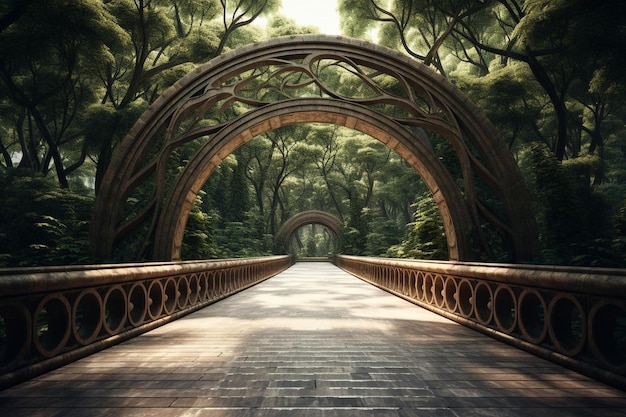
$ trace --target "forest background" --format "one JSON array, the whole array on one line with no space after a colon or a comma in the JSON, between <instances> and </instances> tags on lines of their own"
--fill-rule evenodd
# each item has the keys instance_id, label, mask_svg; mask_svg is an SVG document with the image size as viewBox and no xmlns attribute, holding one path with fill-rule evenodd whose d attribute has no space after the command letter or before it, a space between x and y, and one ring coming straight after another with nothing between
<instances>
[{"instance_id":1,"label":"forest background","mask_svg":"<svg viewBox=\"0 0 626 417\"><path fill-rule=\"evenodd\" d=\"M0 267L90 263L88 233L92 204L115 148L147 106L168 87L197 66L225 52L256 41L286 35L318 32L278 14L280 0L7 0L0 5ZM626 6L622 0L338 0L342 35L373 41L407 54L448 78L483 109L501 132L519 164L530 191L540 233L541 252L534 262L551 264L626 267ZM325 227L312 225L301 229L290 250L301 256L324 256L339 251L350 254L447 260L446 243L440 218L429 191L411 167L382 144L355 131L316 123L278 129L254 139L227 158L205 185L188 221L182 254L184 259L254 256L275 252L273 239L284 220L304 210L322 210L336 215L344 224L341 243Z\"/></svg>"}]
</instances>

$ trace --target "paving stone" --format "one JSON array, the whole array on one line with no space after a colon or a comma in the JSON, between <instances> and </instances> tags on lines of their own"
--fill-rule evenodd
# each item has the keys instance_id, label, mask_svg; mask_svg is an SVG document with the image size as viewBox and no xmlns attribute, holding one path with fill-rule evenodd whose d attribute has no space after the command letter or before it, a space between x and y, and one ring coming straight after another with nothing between
<instances>
[{"instance_id":1,"label":"paving stone","mask_svg":"<svg viewBox=\"0 0 626 417\"><path fill-rule=\"evenodd\" d=\"M626 415L626 397L624 393L477 333L369 285L326 263L302 263L256 286L157 329L22 384L0 392L0 415L15 417L132 416L185 417L354 417L395 417L588 416L609 417Z\"/></svg>"}]
</instances>

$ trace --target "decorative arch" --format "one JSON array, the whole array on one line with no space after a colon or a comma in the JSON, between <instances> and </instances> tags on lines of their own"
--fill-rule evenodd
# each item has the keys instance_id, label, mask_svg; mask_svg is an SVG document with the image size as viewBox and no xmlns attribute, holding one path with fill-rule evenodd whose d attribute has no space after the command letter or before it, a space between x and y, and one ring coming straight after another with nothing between
<instances>
[{"instance_id":1,"label":"decorative arch","mask_svg":"<svg viewBox=\"0 0 626 417\"><path fill-rule=\"evenodd\" d=\"M105 176L95 203L91 234L94 255L101 259L135 260L140 259L179 260L186 221L196 197L205 181L222 160L243 144L263 133L287 125L316 122L344 126L364 132L391 147L418 172L430 190L442 217L451 260L469 260L494 257L503 247L512 261L531 259L537 248L536 225L523 179L515 161L493 126L477 107L453 85L424 65L390 49L353 39L315 35L302 35L275 39L244 47L213 59L178 81L148 108L119 146Z\"/></svg>"},{"instance_id":2,"label":"decorative arch","mask_svg":"<svg viewBox=\"0 0 626 417\"><path fill-rule=\"evenodd\" d=\"M340 241L342 222L337 217L327 212L316 210L310 210L296 214L283 223L275 238L275 244L281 248L287 249L293 236L301 227L312 224L318 224L327 227Z\"/></svg>"}]
</instances>

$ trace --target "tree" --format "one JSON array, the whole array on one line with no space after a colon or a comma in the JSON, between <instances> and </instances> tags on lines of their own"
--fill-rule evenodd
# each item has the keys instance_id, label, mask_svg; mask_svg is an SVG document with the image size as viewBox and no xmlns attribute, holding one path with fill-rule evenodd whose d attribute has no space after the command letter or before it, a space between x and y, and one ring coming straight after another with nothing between
<instances>
[{"instance_id":1,"label":"tree","mask_svg":"<svg viewBox=\"0 0 626 417\"><path fill-rule=\"evenodd\" d=\"M395 49L399 47L409 55L423 62L427 65L433 65L440 73L445 75L446 71L442 56L448 54L443 45L447 41L454 40L453 31L461 21L472 18L487 7L487 2L467 0L457 1L417 0L397 0L390 2L375 0L360 1L356 0L340 0L339 9L342 14L342 29L351 36L360 37L373 28L378 28L381 43ZM463 58L468 60L477 65L486 66L485 60L477 50L469 52L466 47L462 52Z\"/></svg>"},{"instance_id":2,"label":"tree","mask_svg":"<svg viewBox=\"0 0 626 417\"><path fill-rule=\"evenodd\" d=\"M242 173L247 167L238 159L238 152L225 159L204 186L200 197L197 198L193 207L185 230L184 251L181 255L185 259L206 257L210 258L259 255L266 253L262 233L256 225L254 211L250 205L249 189L250 184Z\"/></svg>"},{"instance_id":3,"label":"tree","mask_svg":"<svg viewBox=\"0 0 626 417\"><path fill-rule=\"evenodd\" d=\"M223 31L220 37L220 43L217 49L215 56L221 54L223 50L230 40L235 31L254 22L257 18L263 14L268 14L276 10L280 3L276 0L219 0L222 7L222 15L221 20L223 27Z\"/></svg>"},{"instance_id":4,"label":"tree","mask_svg":"<svg viewBox=\"0 0 626 417\"><path fill-rule=\"evenodd\" d=\"M342 247L345 253L352 255L365 255L367 250L367 236L369 232L368 221L368 210L364 207L363 202L360 197L351 187L347 187L349 195L349 214L343 230L343 238Z\"/></svg>"},{"instance_id":5,"label":"tree","mask_svg":"<svg viewBox=\"0 0 626 417\"><path fill-rule=\"evenodd\" d=\"M30 6L35 0L9 0L0 4L0 33L6 29L12 24L25 14Z\"/></svg>"},{"instance_id":6,"label":"tree","mask_svg":"<svg viewBox=\"0 0 626 417\"><path fill-rule=\"evenodd\" d=\"M589 177L595 157L579 158L560 164L546 146L541 144L537 144L528 149L522 156L520 165L530 187L540 232L540 241L542 249L542 258L537 262L553 264L599 265L616 266L620 263L611 252L614 233L611 207L604 193L599 192L590 186Z\"/></svg>"},{"instance_id":7,"label":"tree","mask_svg":"<svg viewBox=\"0 0 626 417\"><path fill-rule=\"evenodd\" d=\"M246 168L239 160L237 151L234 155L237 162L232 169L232 175L227 194L228 200L228 211L225 218L229 221L244 221L246 213L250 208L250 197L249 184L246 180L245 174Z\"/></svg>"},{"instance_id":8,"label":"tree","mask_svg":"<svg viewBox=\"0 0 626 417\"><path fill-rule=\"evenodd\" d=\"M72 192L66 189L60 189L54 181L39 174L33 175L32 171L26 169L15 168L8 170L0 170L0 192L3 197L0 201L0 266L7 267L58 265L65 265L89 262L87 232L93 198Z\"/></svg>"},{"instance_id":9,"label":"tree","mask_svg":"<svg viewBox=\"0 0 626 417\"><path fill-rule=\"evenodd\" d=\"M605 66L615 68L610 79L623 81L624 57L620 52L626 44L623 20L618 17L623 15L624 3L615 0L599 3L593 0L548 0L436 1L398 0L391 2L342 0L341 5L343 27L351 34L361 34L373 24L379 25L382 43L392 47L401 47L410 55L434 67L443 74L462 68L465 75L474 68L477 76L487 75L495 64L506 65L512 61L524 63L551 103L555 126L550 139L552 149L558 160L571 157L567 152L571 136L579 127L572 124L569 106L572 85L578 82L583 86L589 86L597 70ZM354 8L355 13L347 15Z\"/></svg>"},{"instance_id":10,"label":"tree","mask_svg":"<svg viewBox=\"0 0 626 417\"><path fill-rule=\"evenodd\" d=\"M317 147L317 158L314 159L314 163L317 168L320 177L323 182L328 199L331 204L330 207L324 204L316 209L325 210L331 210L338 215L338 219L345 221L344 208L332 175L339 163L338 159L339 157L340 144L337 137L339 129L336 125L331 127L324 127L316 129L314 134L310 135L310 139L311 145Z\"/></svg>"},{"instance_id":11,"label":"tree","mask_svg":"<svg viewBox=\"0 0 626 417\"><path fill-rule=\"evenodd\" d=\"M311 34L318 33L318 29L315 27L301 27L292 19L279 15L275 15L268 21L267 28L267 34L269 38L273 38L283 36L299 34Z\"/></svg>"},{"instance_id":12,"label":"tree","mask_svg":"<svg viewBox=\"0 0 626 417\"><path fill-rule=\"evenodd\" d=\"M276 9L278 2L274 0L255 1L251 0L226 1L207 0L197 1L185 0L167 1L137 0L113 0L107 6L124 30L130 34L130 46L119 47L114 53L116 60L99 74L105 91L101 104L110 103L117 112L124 112L133 103L137 102L144 107L153 101L168 87L200 63L205 62L219 55L229 46L237 46L237 36L261 15L269 13ZM113 148L126 132L125 126L120 125L118 129L110 129L110 135L102 139L97 160L96 187L98 188L111 157Z\"/></svg>"},{"instance_id":13,"label":"tree","mask_svg":"<svg viewBox=\"0 0 626 417\"><path fill-rule=\"evenodd\" d=\"M203 192L196 199L188 218L181 250L181 255L182 259L205 259L216 258L219 250L216 240L216 218L219 217L215 212L206 212L202 209L203 203Z\"/></svg>"},{"instance_id":14,"label":"tree","mask_svg":"<svg viewBox=\"0 0 626 417\"><path fill-rule=\"evenodd\" d=\"M448 259L448 251L443 224L436 205L434 201L427 190L422 190L417 202L414 206L415 208L414 221L406 225L406 234L401 244L389 248L387 254L393 257L440 260L444 260Z\"/></svg>"},{"instance_id":15,"label":"tree","mask_svg":"<svg viewBox=\"0 0 626 417\"><path fill-rule=\"evenodd\" d=\"M104 65L112 59L109 48L123 41L125 35L116 25L114 20L99 1L80 1L68 0L64 2L36 2L23 11L21 16L0 34L0 88L14 106L9 114L4 116L4 122L11 122L11 128L19 139L21 155L19 165L45 174L52 168L61 187L68 188L68 176L82 165L87 156L87 143L77 122L81 119L87 106L92 102L96 93L96 85L91 77L96 67Z\"/></svg>"}]
</instances>

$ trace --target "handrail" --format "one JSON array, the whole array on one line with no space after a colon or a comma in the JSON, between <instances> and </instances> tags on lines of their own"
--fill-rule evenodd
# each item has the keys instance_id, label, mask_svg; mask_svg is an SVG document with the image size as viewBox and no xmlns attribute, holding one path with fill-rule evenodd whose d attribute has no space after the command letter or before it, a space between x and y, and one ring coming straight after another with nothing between
<instances>
[{"instance_id":1,"label":"handrail","mask_svg":"<svg viewBox=\"0 0 626 417\"><path fill-rule=\"evenodd\" d=\"M452 320L542 357L622 389L626 390L626 270L615 269L506 264L493 264L435 261L419 261L339 255L334 258L335 264L355 276Z\"/></svg>"},{"instance_id":2,"label":"handrail","mask_svg":"<svg viewBox=\"0 0 626 417\"><path fill-rule=\"evenodd\" d=\"M10 386L174 320L258 283L288 268L293 262L293 258L287 255L254 258L135 264L118 264L41 268L0 269L0 389Z\"/></svg>"}]
</instances>

